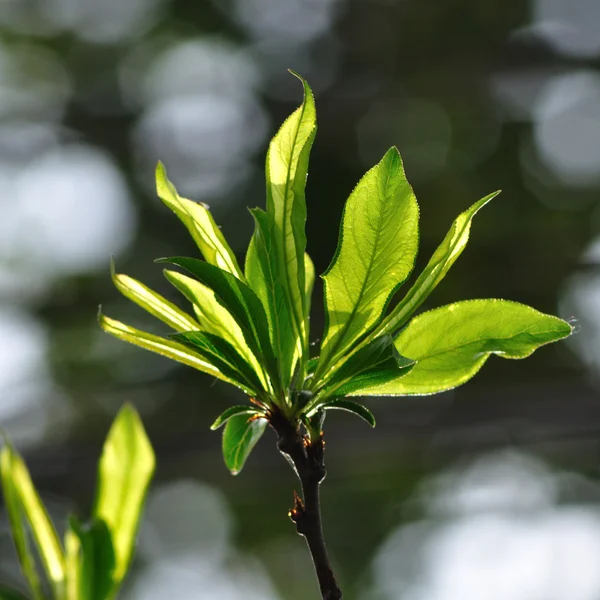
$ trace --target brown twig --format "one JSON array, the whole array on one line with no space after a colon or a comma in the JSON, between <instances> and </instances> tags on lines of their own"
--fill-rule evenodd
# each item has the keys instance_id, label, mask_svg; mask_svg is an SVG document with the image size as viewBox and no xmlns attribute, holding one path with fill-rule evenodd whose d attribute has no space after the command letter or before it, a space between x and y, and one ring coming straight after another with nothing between
<instances>
[{"instance_id":1,"label":"brown twig","mask_svg":"<svg viewBox=\"0 0 600 600\"><path fill-rule=\"evenodd\" d=\"M319 487L326 474L324 459L324 444L322 436L315 440L310 440L301 435L298 428L291 424L280 412L271 412L270 423L277 433L279 450L292 465L301 483L303 499L294 491L294 504L289 513L291 520L295 523L297 532L305 538L313 561L323 600L342 600L342 595L331 567L323 535L320 508Z\"/></svg>"}]
</instances>

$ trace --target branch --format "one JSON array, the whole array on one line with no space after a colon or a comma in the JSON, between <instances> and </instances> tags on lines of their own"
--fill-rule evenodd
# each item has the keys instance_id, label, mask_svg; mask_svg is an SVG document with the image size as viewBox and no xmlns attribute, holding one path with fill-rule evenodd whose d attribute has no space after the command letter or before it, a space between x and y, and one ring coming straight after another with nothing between
<instances>
[{"instance_id":1,"label":"branch","mask_svg":"<svg viewBox=\"0 0 600 600\"><path fill-rule=\"evenodd\" d=\"M301 483L303 499L294 492L294 505L288 514L295 524L297 532L305 538L313 561L323 600L342 600L342 595L330 564L322 529L319 493L319 487L326 475L324 460L324 442L321 435L318 440L309 440L301 435L297 427L291 424L281 413L272 411L270 421L278 436L278 448L294 469Z\"/></svg>"}]
</instances>

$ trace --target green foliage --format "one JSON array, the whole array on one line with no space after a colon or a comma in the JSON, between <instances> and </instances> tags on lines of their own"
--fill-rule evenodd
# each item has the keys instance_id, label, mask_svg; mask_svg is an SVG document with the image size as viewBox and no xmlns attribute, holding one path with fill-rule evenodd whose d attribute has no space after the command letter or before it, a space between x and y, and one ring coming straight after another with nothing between
<instances>
[{"instance_id":1,"label":"green foliage","mask_svg":"<svg viewBox=\"0 0 600 600\"><path fill-rule=\"evenodd\" d=\"M110 334L188 365L238 387L250 397L252 404L230 407L213 423L213 430L223 425L223 452L227 468L237 474L274 414L283 415L296 429L303 424L309 439L320 435L326 410L347 410L374 426L375 419L366 407L347 398L353 396L433 394L461 385L474 376L492 353L505 358L524 358L540 346L566 337L573 331L568 323L520 304L499 300L479 300L460 302L414 316L467 246L473 217L499 192L484 197L458 216L425 268L402 298L395 297L411 274L418 248L418 203L407 180L398 150L394 147L357 183L344 208L337 250L323 277L326 324L319 357L309 357L309 314L315 269L306 252L306 213L305 190L309 156L316 131L316 111L311 89L303 79L304 102L284 123L271 142L266 159L267 209L251 209L255 227L246 255L243 272L206 206L181 198L160 163L156 172L158 196L177 214L192 235L204 260L183 257L162 259L188 271L192 277L167 269L165 276L192 303L195 319L130 277L112 273L116 285L121 292L176 331L166 338L148 334L101 315L100 324Z\"/></svg>"},{"instance_id":2,"label":"green foliage","mask_svg":"<svg viewBox=\"0 0 600 600\"><path fill-rule=\"evenodd\" d=\"M91 521L82 524L75 516L71 516L63 545L34 486L24 461L7 440L0 454L0 481L19 562L33 600L44 598L35 559L30 549L29 531L35 543L54 600L112 600L116 595L129 567L146 492L154 470L154 454L136 411L128 404L118 414L107 437L99 465L96 500ZM10 600L23 597L16 592L0 588L0 599Z\"/></svg>"}]
</instances>

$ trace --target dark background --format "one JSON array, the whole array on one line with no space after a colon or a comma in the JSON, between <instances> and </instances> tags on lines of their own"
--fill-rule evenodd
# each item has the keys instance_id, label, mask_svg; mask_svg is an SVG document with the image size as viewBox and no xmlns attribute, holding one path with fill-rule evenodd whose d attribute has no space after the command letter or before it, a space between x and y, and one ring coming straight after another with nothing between
<instances>
[{"instance_id":1,"label":"dark background","mask_svg":"<svg viewBox=\"0 0 600 600\"><path fill-rule=\"evenodd\" d=\"M1 0L0 17L0 423L26 457L36 483L61 527L71 509L86 515L92 501L95 466L108 425L124 401L136 404L157 452L158 464L133 572L122 597L134 599L301 599L318 597L308 556L286 515L296 483L268 431L240 476L232 479L221 462L220 436L207 428L226 406L244 400L240 393L205 376L104 335L95 323L98 304L109 315L149 331L164 332L154 320L119 295L110 282L109 261L112 254L119 269L175 300L154 257L197 253L180 221L154 197L153 168L161 158L182 195L206 202L242 261L253 225L245 206L264 206L263 163L268 140L301 100L301 87L285 69L292 68L306 77L315 91L319 123L307 186L309 251L320 274L334 253L343 202L363 173L395 143L421 206L421 248L416 269L423 266L456 215L485 194L500 188L504 193L476 217L468 248L427 303L431 307L466 298L503 297L577 321L577 335L522 362L492 358L476 379L460 389L434 397L374 399L368 402L379 420L375 431L344 413L335 413L327 422L328 477L322 493L326 535L346 598L365 600L597 600L600 596L600 399L596 386L600 357L600 69L600 3L596 0L487 1L483 0L102 0ZM4 515L0 517L0 581L20 585ZM323 326L322 287L316 282L311 339L317 341Z\"/></svg>"}]
</instances>

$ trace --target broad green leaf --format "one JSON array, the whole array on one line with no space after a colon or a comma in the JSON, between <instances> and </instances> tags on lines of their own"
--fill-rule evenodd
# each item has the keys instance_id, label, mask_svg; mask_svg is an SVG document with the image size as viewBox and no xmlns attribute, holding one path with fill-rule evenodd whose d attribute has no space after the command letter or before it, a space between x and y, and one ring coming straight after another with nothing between
<instances>
[{"instance_id":1,"label":"broad green leaf","mask_svg":"<svg viewBox=\"0 0 600 600\"><path fill-rule=\"evenodd\" d=\"M310 316L311 302L315 279L315 267L313 262L307 252L304 255L305 283L306 309L308 318Z\"/></svg>"},{"instance_id":2,"label":"broad green leaf","mask_svg":"<svg viewBox=\"0 0 600 600\"><path fill-rule=\"evenodd\" d=\"M0 600L30 600L20 592L11 588L9 588L0 583Z\"/></svg>"},{"instance_id":3,"label":"broad green leaf","mask_svg":"<svg viewBox=\"0 0 600 600\"><path fill-rule=\"evenodd\" d=\"M106 525L103 521L94 520L91 525L81 524L78 519L72 516L69 520L69 528L65 535L65 542L67 577L67 600L108 600L115 597L119 585L113 581L113 574L115 567L115 556L110 533Z\"/></svg>"},{"instance_id":4,"label":"broad green leaf","mask_svg":"<svg viewBox=\"0 0 600 600\"><path fill-rule=\"evenodd\" d=\"M131 561L139 523L147 490L155 468L155 458L153 450L136 410L130 405L125 405L120 411L112 425L104 445L98 469L98 477L93 517L106 524L110 533L114 549L115 561L113 580L115 585L120 584L128 569Z\"/></svg>"},{"instance_id":5,"label":"broad green leaf","mask_svg":"<svg viewBox=\"0 0 600 600\"><path fill-rule=\"evenodd\" d=\"M269 325L271 343L278 361L280 384L284 390L288 387L292 378L295 362L299 356L299 339L294 324L294 314L286 295L285 280L280 276L281 270L279 263L280 258L277 253L272 220L265 212L258 208L250 210L255 222L255 230L246 255L245 272L248 283L261 301L264 307Z\"/></svg>"},{"instance_id":6,"label":"broad green leaf","mask_svg":"<svg viewBox=\"0 0 600 600\"><path fill-rule=\"evenodd\" d=\"M306 81L295 74L301 81L304 88L304 99L302 104L283 124L270 143L266 160L267 212L274 228L274 246L277 257L277 277L281 280L293 319L294 333L297 343L297 355L305 356L308 345L308 333L306 325L307 313L304 256L306 244L305 224L306 220L305 190L310 152L316 132L316 111L312 92Z\"/></svg>"},{"instance_id":7,"label":"broad green leaf","mask_svg":"<svg viewBox=\"0 0 600 600\"><path fill-rule=\"evenodd\" d=\"M401 354L417 361L415 367L405 376L389 383L356 391L350 395L420 395L436 393L462 385L476 374L491 354L512 359L525 358L542 345L556 341L570 335L572 328L567 322L518 303L504 300L488 299L463 301L441 307L415 317L395 339L395 346Z\"/></svg>"},{"instance_id":8,"label":"broad green leaf","mask_svg":"<svg viewBox=\"0 0 600 600\"><path fill-rule=\"evenodd\" d=\"M220 372L218 368L208 362L199 354L183 344L145 332L108 317L100 313L98 317L100 325L104 331L118 338L199 370L233 385L238 385Z\"/></svg>"},{"instance_id":9,"label":"broad green leaf","mask_svg":"<svg viewBox=\"0 0 600 600\"><path fill-rule=\"evenodd\" d=\"M44 506L33 484L26 466L21 457L15 452L5 448L3 452L8 451L8 459L2 470L8 468L6 476L10 478L12 486L21 515L28 523L41 559L42 564L50 582L56 598L61 598L64 593L65 585L65 566L63 550L61 544Z\"/></svg>"},{"instance_id":10,"label":"broad green leaf","mask_svg":"<svg viewBox=\"0 0 600 600\"><path fill-rule=\"evenodd\" d=\"M250 453L264 432L267 424L266 419L249 417L246 415L241 414L232 417L228 420L223 431L222 448L224 460L227 467L234 476L240 473Z\"/></svg>"},{"instance_id":11,"label":"broad green leaf","mask_svg":"<svg viewBox=\"0 0 600 600\"><path fill-rule=\"evenodd\" d=\"M43 596L39 578L35 566L35 560L30 551L27 533L24 525L22 505L16 488L13 475L15 452L7 443L0 453L0 478L5 505L13 539L22 573L27 581L29 588L34 600L41 600Z\"/></svg>"},{"instance_id":12,"label":"broad green leaf","mask_svg":"<svg viewBox=\"0 0 600 600\"><path fill-rule=\"evenodd\" d=\"M475 214L501 192L496 191L475 203L457 217L443 241L433 254L427 265L414 284L405 296L377 329L377 335L384 333L396 334L426 299L445 276L465 248L469 239L471 224Z\"/></svg>"},{"instance_id":13,"label":"broad green leaf","mask_svg":"<svg viewBox=\"0 0 600 600\"><path fill-rule=\"evenodd\" d=\"M338 399L322 405L322 409L329 410L334 409L347 411L354 414L367 422L372 427L376 427L376 421L374 416L370 410L363 405L353 401L344 399Z\"/></svg>"},{"instance_id":14,"label":"broad green leaf","mask_svg":"<svg viewBox=\"0 0 600 600\"><path fill-rule=\"evenodd\" d=\"M321 353L321 361L316 374L321 375L361 337L368 333L380 321L391 296L408 277L413 268L418 248L418 206L413 192L406 178L400 156L396 148L391 148L379 163L361 179L345 205L338 246L331 264L323 275L327 322Z\"/></svg>"},{"instance_id":15,"label":"broad green leaf","mask_svg":"<svg viewBox=\"0 0 600 600\"><path fill-rule=\"evenodd\" d=\"M235 416L242 415L246 415L246 419L250 416L258 414L259 412L256 407L254 407L247 405L237 405L228 408L220 414L210 427L211 430L216 430L225 424L227 421Z\"/></svg>"},{"instance_id":16,"label":"broad green leaf","mask_svg":"<svg viewBox=\"0 0 600 600\"><path fill-rule=\"evenodd\" d=\"M217 299L213 290L197 280L177 272L164 269L164 274L168 281L178 289L193 305L200 327L193 327L189 330L200 329L224 339L236 349L253 368L255 372L259 374L263 387L266 387L262 370L255 356L246 343L241 328L229 312Z\"/></svg>"},{"instance_id":17,"label":"broad green leaf","mask_svg":"<svg viewBox=\"0 0 600 600\"><path fill-rule=\"evenodd\" d=\"M111 272L113 281L118 290L125 296L154 316L162 321L177 331L186 331L200 328L199 324L189 315L172 303L140 282L124 274L117 274L115 270L114 261L111 261Z\"/></svg>"},{"instance_id":18,"label":"broad green leaf","mask_svg":"<svg viewBox=\"0 0 600 600\"><path fill-rule=\"evenodd\" d=\"M238 382L239 387L246 389L251 396L262 396L263 388L261 381L254 370L229 342L215 335L199 331L191 331L172 335L171 338L191 347L213 364L225 375L230 379Z\"/></svg>"},{"instance_id":19,"label":"broad green leaf","mask_svg":"<svg viewBox=\"0 0 600 600\"><path fill-rule=\"evenodd\" d=\"M168 180L166 170L163 164L159 162L156 171L157 194L161 199L180 219L188 229L206 261L226 271L243 280L243 275L233 252L227 243L221 231L214 220L206 205L182 198L178 194L173 184Z\"/></svg>"},{"instance_id":20,"label":"broad green leaf","mask_svg":"<svg viewBox=\"0 0 600 600\"><path fill-rule=\"evenodd\" d=\"M168 262L184 268L199 279L201 283L213 290L217 299L236 321L240 327L246 343L259 362L262 367L266 366L270 373L277 373L277 367L271 346L268 323L264 308L260 300L248 285L227 272L205 262L196 259L183 257L172 257L158 260L157 262Z\"/></svg>"}]
</instances>

